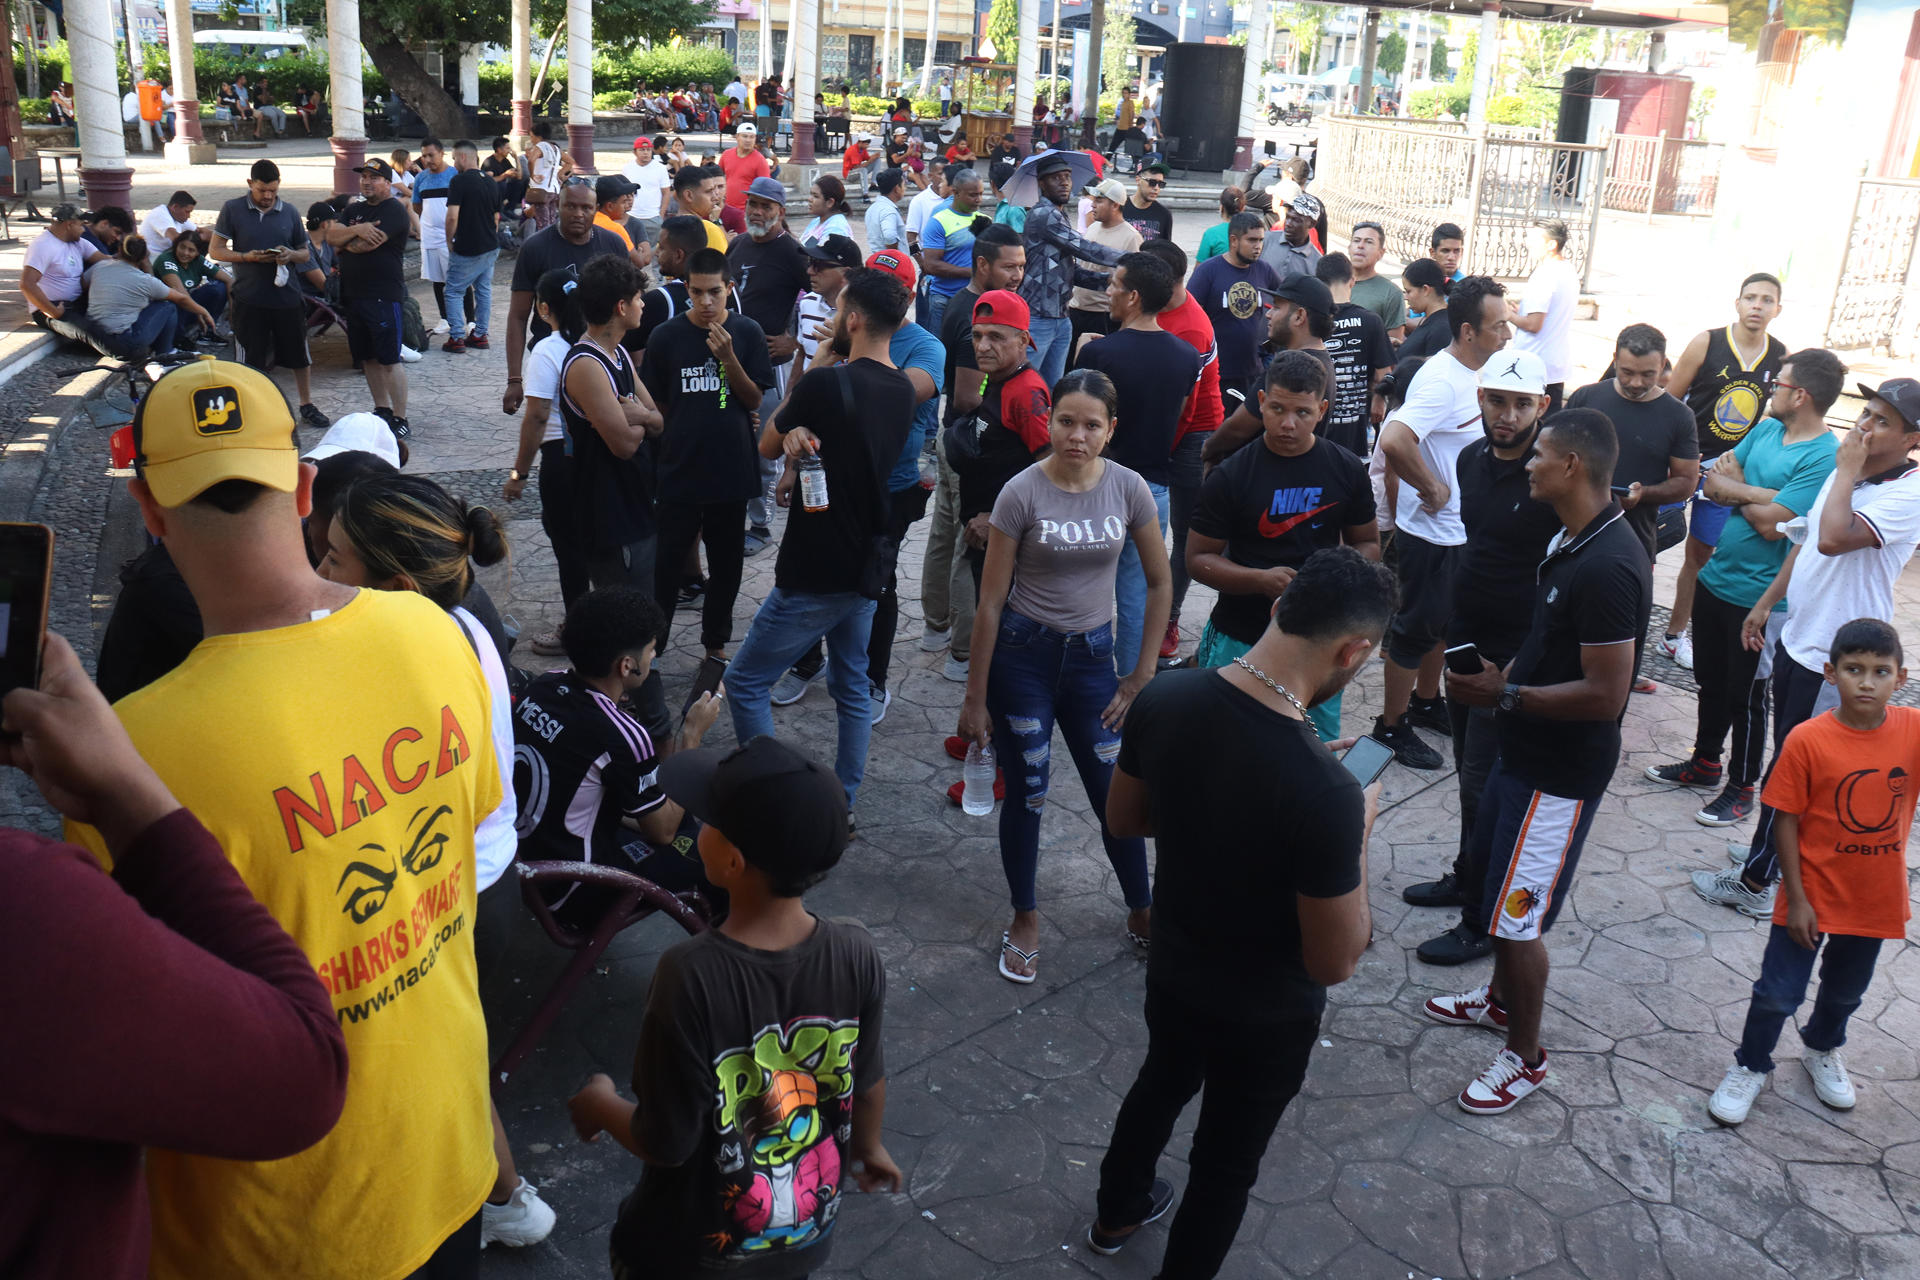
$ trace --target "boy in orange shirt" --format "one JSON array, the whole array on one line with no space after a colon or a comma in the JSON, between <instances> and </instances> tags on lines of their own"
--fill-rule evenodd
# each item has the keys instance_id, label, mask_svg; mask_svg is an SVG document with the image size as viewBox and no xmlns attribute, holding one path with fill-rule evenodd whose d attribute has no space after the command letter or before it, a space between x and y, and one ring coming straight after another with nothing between
<instances>
[{"instance_id":1,"label":"boy in orange shirt","mask_svg":"<svg viewBox=\"0 0 1920 1280\"><path fill-rule=\"evenodd\" d=\"M1803 1060L1817 1096L1832 1109L1851 1109L1857 1097L1839 1052L1850 1020L1872 978L1882 940L1903 938L1910 913L1905 848L1915 809L1914 778L1920 771L1920 710L1887 705L1907 677L1900 638L1886 622L1864 617L1841 626L1830 649L1824 676L1839 692L1839 706L1792 729L1780 751L1763 797L1777 812L1775 835L1783 887L1734 1064L1710 1100L1709 1113L1723 1125L1743 1122L1774 1064L1771 1054L1785 1022L1804 999L1818 950L1825 948L1814 1011L1800 1032L1807 1051Z\"/></svg>"}]
</instances>

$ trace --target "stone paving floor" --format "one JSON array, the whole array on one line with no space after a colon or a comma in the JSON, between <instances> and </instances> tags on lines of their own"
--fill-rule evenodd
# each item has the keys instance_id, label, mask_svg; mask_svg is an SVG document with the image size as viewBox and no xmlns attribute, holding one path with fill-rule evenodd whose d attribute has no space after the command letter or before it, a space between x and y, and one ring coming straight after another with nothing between
<instances>
[{"instance_id":1,"label":"stone paving floor","mask_svg":"<svg viewBox=\"0 0 1920 1280\"><path fill-rule=\"evenodd\" d=\"M1353 979L1334 990L1306 1086L1275 1135L1226 1276L1390 1280L1471 1277L1793 1280L1920 1276L1920 952L1904 942L1887 947L1848 1046L1861 1104L1845 1115L1815 1101L1786 1036L1781 1070L1741 1130L1713 1125L1704 1104L1731 1057L1766 927L1694 897L1687 873L1724 864L1726 836L1691 821L1694 799L1645 782L1642 767L1678 754L1691 738L1692 694L1667 685L1629 708L1625 754L1550 949L1555 964L1543 1037L1554 1056L1548 1088L1505 1118L1467 1118L1452 1098L1498 1047L1492 1035L1431 1025L1417 1011L1423 998L1485 981L1489 961L1448 973L1418 964L1411 949L1452 917L1402 905L1398 890L1448 865L1459 827L1454 775L1391 769L1371 852L1376 939ZM874 736L857 843L809 902L820 913L858 917L873 931L887 963L888 1146L908 1176L902 1195L850 1197L831 1264L816 1275L887 1280L1152 1276L1165 1236L1155 1225L1118 1258L1098 1260L1081 1243L1112 1118L1143 1054L1142 967L1122 937L1124 907L1077 785L1057 786L1042 827L1040 981L1017 988L994 974L993 949L1008 914L992 819L966 817L942 795L960 768L942 752L963 692L918 645L921 524L902 555L902 606L892 709ZM653 960L679 933L653 920L619 938L501 1100L522 1168L561 1213L554 1237L536 1248L486 1255L487 1277L604 1276L607 1230L638 1166L609 1140L581 1145L567 1126L564 1099L594 1069L626 1082ZM430 473L474 501L495 501L517 423L500 412L503 356L496 348L412 365L413 471ZM63 520L62 626L98 625L131 535L95 433L71 431L62 443L41 508ZM531 502L505 509L514 557L485 575L503 608L530 629L559 620L554 568ZM529 922L516 940L503 989L489 993L497 1048L513 1033L564 961ZM316 344L316 402L334 415L368 404L337 335ZM823 688L775 715L781 734L830 759L833 711ZM1379 704L1379 671L1370 668L1347 699L1347 732L1363 730ZM771 582L774 556L749 560L735 643ZM670 684L684 683L699 658L684 622L662 664ZM1910 573L1900 592L1901 621L1920 639L1920 589ZM1196 586L1181 621L1190 650L1212 600ZM1192 1108L1168 1151L1165 1172L1181 1186ZM1207 220L1186 214L1180 234L1190 244ZM1673 565L1665 564L1655 595L1670 600ZM725 716L710 741L732 741ZM495 294L504 313L507 262Z\"/></svg>"}]
</instances>

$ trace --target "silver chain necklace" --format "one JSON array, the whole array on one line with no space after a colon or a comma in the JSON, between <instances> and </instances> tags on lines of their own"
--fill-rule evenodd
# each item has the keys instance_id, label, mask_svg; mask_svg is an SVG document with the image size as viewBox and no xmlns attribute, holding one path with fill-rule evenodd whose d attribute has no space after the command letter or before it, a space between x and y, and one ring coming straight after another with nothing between
<instances>
[{"instance_id":1,"label":"silver chain necklace","mask_svg":"<svg viewBox=\"0 0 1920 1280\"><path fill-rule=\"evenodd\" d=\"M1235 664L1241 667L1289 702L1311 723L1307 707L1288 690L1249 662L1243 656L1234 658Z\"/></svg>"}]
</instances>

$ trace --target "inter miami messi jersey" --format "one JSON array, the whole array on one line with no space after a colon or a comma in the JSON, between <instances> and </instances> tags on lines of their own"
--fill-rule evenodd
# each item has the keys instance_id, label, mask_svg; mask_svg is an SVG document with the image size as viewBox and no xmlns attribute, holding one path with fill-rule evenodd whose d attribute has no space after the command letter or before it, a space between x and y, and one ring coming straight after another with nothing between
<instances>
[{"instance_id":1,"label":"inter miami messi jersey","mask_svg":"<svg viewBox=\"0 0 1920 1280\"><path fill-rule=\"evenodd\" d=\"M573 672L550 672L535 679L516 707L513 720L516 741L513 780L520 811L516 827L523 855L534 860L609 861L623 843L619 819L656 809L665 799L657 784L658 753L645 729L606 695L589 687Z\"/></svg>"},{"instance_id":2,"label":"inter miami messi jersey","mask_svg":"<svg viewBox=\"0 0 1920 1280\"><path fill-rule=\"evenodd\" d=\"M1769 335L1763 355L1749 366L1732 344L1730 327L1711 331L1706 356L1684 398L1696 419L1700 456L1703 463L1733 448L1765 416L1773 385L1787 353L1783 343Z\"/></svg>"}]
</instances>

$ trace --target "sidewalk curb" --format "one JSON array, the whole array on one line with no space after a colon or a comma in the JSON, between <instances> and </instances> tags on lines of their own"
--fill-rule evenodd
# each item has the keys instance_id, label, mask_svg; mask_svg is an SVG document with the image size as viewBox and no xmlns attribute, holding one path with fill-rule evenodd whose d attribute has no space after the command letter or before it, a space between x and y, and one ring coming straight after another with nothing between
<instances>
[{"instance_id":1,"label":"sidewalk curb","mask_svg":"<svg viewBox=\"0 0 1920 1280\"><path fill-rule=\"evenodd\" d=\"M44 401L17 438L0 448L0 521L23 521L28 519L48 468L48 460L75 419L84 417L87 402L96 398L118 379L114 373L104 368L85 368ZM106 440L104 434L100 438L101 464L106 465Z\"/></svg>"}]
</instances>

